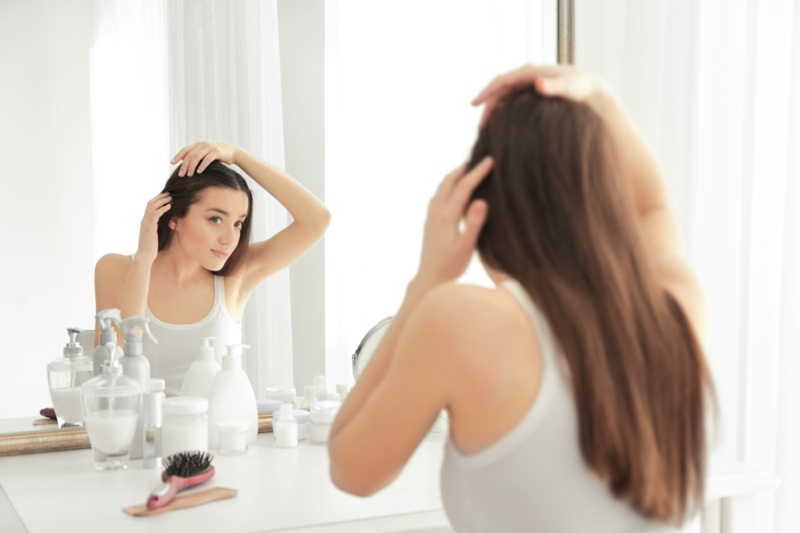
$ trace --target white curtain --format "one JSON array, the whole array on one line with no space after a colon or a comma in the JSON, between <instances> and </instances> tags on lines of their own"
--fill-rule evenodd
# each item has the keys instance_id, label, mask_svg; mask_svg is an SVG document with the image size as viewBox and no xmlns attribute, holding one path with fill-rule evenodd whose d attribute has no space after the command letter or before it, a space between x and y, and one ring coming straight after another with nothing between
<instances>
[{"instance_id":1,"label":"white curtain","mask_svg":"<svg viewBox=\"0 0 800 533\"><path fill-rule=\"evenodd\" d=\"M284 167L276 1L245 0L147 1L99 0L95 2L95 37L92 48L92 92L91 97L97 216L97 256L113 251L136 250L138 227L146 202L160 191L171 170L169 160L182 146L200 140L216 140L234 143L279 167ZM286 386L292 383L292 336L288 269L271 277L252 294L244 316L245 367L258 397L265 386ZM254 194L253 240L264 240L287 224L287 212L250 179Z\"/></svg>"},{"instance_id":2,"label":"white curtain","mask_svg":"<svg viewBox=\"0 0 800 533\"><path fill-rule=\"evenodd\" d=\"M672 198L687 240L689 253L707 297L710 315L708 350L723 411L721 451L750 465L776 474L782 481L777 491L761 496L758 521L762 532L800 532L800 424L798 420L800 367L800 217L796 214L800 206L800 3L796 1L720 0L653 0L646 2L613 0L609 2L577 2L576 52L578 65L600 71L618 93L655 148L668 174Z\"/></svg>"},{"instance_id":3,"label":"white curtain","mask_svg":"<svg viewBox=\"0 0 800 533\"><path fill-rule=\"evenodd\" d=\"M495 75L529 61L556 61L556 0L507 0L375 2L367 0L343 0L326 3L326 202L335 218L326 236L325 280L326 330L326 372L329 383L353 383L349 359L366 332L380 320L396 312L419 260L427 201L444 175L466 160L477 133L480 110L470 106L470 101ZM491 283L477 264L472 266L465 277L472 283Z\"/></svg>"},{"instance_id":4,"label":"white curtain","mask_svg":"<svg viewBox=\"0 0 800 533\"><path fill-rule=\"evenodd\" d=\"M176 0L167 4L170 66L170 147L172 154L187 144L201 140L221 140L241 146L255 155L279 167L284 167L277 13L276 1L238 0ZM258 287L250 299L244 318L244 343L251 347L245 351L245 365L258 397L264 396L260 392L265 386L288 386L292 385L292 332L288 269L274 275ZM264 240L287 225L287 214L284 208L250 179L254 195L253 241Z\"/></svg>"}]
</instances>

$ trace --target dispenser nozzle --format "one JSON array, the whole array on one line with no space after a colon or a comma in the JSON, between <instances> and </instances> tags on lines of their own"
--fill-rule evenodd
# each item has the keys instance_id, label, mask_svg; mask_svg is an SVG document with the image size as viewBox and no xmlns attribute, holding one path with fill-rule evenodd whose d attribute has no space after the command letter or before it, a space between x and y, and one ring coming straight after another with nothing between
<instances>
[{"instance_id":1,"label":"dispenser nozzle","mask_svg":"<svg viewBox=\"0 0 800 533\"><path fill-rule=\"evenodd\" d=\"M157 344L158 342L153 335L149 328L149 319L144 316L132 316L122 320L121 325L126 341L138 341L139 339L138 333L136 328L141 328L146 335L155 343Z\"/></svg>"},{"instance_id":2,"label":"dispenser nozzle","mask_svg":"<svg viewBox=\"0 0 800 533\"><path fill-rule=\"evenodd\" d=\"M83 353L82 348L77 342L77 335L81 333L80 329L72 327L67 328L69 338L69 342L65 347L63 351L65 356L70 356L79 355Z\"/></svg>"},{"instance_id":3,"label":"dispenser nozzle","mask_svg":"<svg viewBox=\"0 0 800 533\"><path fill-rule=\"evenodd\" d=\"M106 331L112 328L112 323L119 325L122 323L121 310L114 308L109 308L99 311L96 315L96 319L100 324L102 330Z\"/></svg>"},{"instance_id":4,"label":"dispenser nozzle","mask_svg":"<svg viewBox=\"0 0 800 533\"><path fill-rule=\"evenodd\" d=\"M249 349L250 347L249 345L239 344L228 344L227 347L227 356L241 356L243 352L243 349Z\"/></svg>"}]
</instances>

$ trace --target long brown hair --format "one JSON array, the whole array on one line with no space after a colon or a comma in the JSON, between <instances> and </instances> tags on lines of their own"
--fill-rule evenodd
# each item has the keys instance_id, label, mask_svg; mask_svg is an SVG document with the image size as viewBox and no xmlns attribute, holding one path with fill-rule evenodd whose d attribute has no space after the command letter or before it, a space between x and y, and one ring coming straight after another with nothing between
<instances>
[{"instance_id":1,"label":"long brown hair","mask_svg":"<svg viewBox=\"0 0 800 533\"><path fill-rule=\"evenodd\" d=\"M192 176L179 176L180 165L176 167L161 192L170 192L172 208L159 219L157 227L158 239L158 251L165 249L171 244L174 232L169 224L172 219L185 217L191 206L199 200L203 191L211 187L222 187L244 192L248 199L248 206L247 215L242 224L239 241L236 247L222 268L213 274L223 276L229 275L235 272L241 264L249 246L252 225L253 211L253 194L246 181L239 173L220 161L212 161L202 173L196 173Z\"/></svg>"},{"instance_id":2,"label":"long brown hair","mask_svg":"<svg viewBox=\"0 0 800 533\"><path fill-rule=\"evenodd\" d=\"M602 479L617 498L628 501L639 514L652 520L681 522L702 504L706 459L705 409L714 392L702 349L683 310L658 281L644 243L629 187L619 174L610 137L602 119L586 105L557 98L544 98L532 88L513 93L497 108L479 134L468 167L473 167L487 155L494 157L493 170L472 196L486 200L490 209L476 248L486 264L517 279L544 313L567 362L579 420L580 447L585 463Z\"/></svg>"}]
</instances>

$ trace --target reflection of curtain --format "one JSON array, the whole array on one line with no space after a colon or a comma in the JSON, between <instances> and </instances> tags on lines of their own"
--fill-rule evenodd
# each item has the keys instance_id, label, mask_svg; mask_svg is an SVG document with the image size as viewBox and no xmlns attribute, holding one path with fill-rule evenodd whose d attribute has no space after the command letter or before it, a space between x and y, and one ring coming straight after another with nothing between
<instances>
[{"instance_id":1,"label":"reflection of curtain","mask_svg":"<svg viewBox=\"0 0 800 533\"><path fill-rule=\"evenodd\" d=\"M186 144L200 140L222 140L236 144L279 167L283 167L283 147L276 1L250 1L178 0L167 4L168 16L170 91L170 148L173 153ZM257 393L265 386L288 386L292 384L292 337L288 269L267 279L251 296L244 318L244 343L251 347L245 351L246 368ZM286 210L262 189L251 181L254 194L254 211L253 240L264 240L287 224Z\"/></svg>"},{"instance_id":2,"label":"reflection of curtain","mask_svg":"<svg viewBox=\"0 0 800 533\"><path fill-rule=\"evenodd\" d=\"M160 191L170 172L169 160L182 145L199 140L222 140L234 143L282 168L283 148L276 1L151 1L134 4L125 0L97 0L95 4L95 36L92 48L92 116L97 220L104 222L97 230L97 248L100 254L115 251L135 251L138 237L138 224L147 201ZM292 383L292 338L288 271L283 271L263 283L250 298L244 319L244 342L252 347L245 354L246 369L257 392L267 385L287 386ZM287 224L287 212L259 187L252 183L256 201L252 239L263 240Z\"/></svg>"},{"instance_id":3,"label":"reflection of curtain","mask_svg":"<svg viewBox=\"0 0 800 533\"><path fill-rule=\"evenodd\" d=\"M577 64L602 71L617 90L663 161L691 256L708 299L711 323L708 348L723 411L723 451L748 463L775 473L782 481L777 493L764 495L759 515L760 532L800 532L800 423L796 414L800 406L800 244L800 52L800 5L790 0L776 2L663 0L656 2L613 2L613 10L604 10L605 2L584 1L577 4ZM580 39L593 34L591 44Z\"/></svg>"}]
</instances>

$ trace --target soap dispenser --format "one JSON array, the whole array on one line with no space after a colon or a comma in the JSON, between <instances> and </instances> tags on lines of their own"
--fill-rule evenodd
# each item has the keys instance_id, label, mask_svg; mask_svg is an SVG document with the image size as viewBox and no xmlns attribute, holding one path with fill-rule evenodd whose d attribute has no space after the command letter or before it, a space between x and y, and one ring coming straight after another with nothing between
<instances>
[{"instance_id":1,"label":"soap dispenser","mask_svg":"<svg viewBox=\"0 0 800 533\"><path fill-rule=\"evenodd\" d=\"M181 396L193 396L202 397L209 399L213 383L217 374L221 369L215 358L215 353L210 341L214 339L213 337L203 337L201 346L196 359L190 367L183 381L181 392Z\"/></svg>"},{"instance_id":2,"label":"soap dispenser","mask_svg":"<svg viewBox=\"0 0 800 533\"><path fill-rule=\"evenodd\" d=\"M132 316L122 320L121 326L125 339L123 355L120 359L123 374L137 382L141 391L146 391L150 381L150 363L143 353L142 339L139 333L139 327L153 342L158 343L148 328L149 319L143 316ZM131 459L138 459L143 457L143 425L141 419L136 427L136 432L131 446L130 455Z\"/></svg>"},{"instance_id":3,"label":"soap dispenser","mask_svg":"<svg viewBox=\"0 0 800 533\"><path fill-rule=\"evenodd\" d=\"M99 470L118 470L127 468L135 431L140 418L142 390L137 382L123 375L120 363L112 357L104 363L101 374L85 382L81 387L81 395L84 419L91 446L94 452L94 469ZM110 341L106 346L110 355L114 353L114 343Z\"/></svg>"},{"instance_id":4,"label":"soap dispenser","mask_svg":"<svg viewBox=\"0 0 800 533\"><path fill-rule=\"evenodd\" d=\"M63 356L47 364L47 373L51 398L59 427L67 425L76 426L83 425L83 416L81 408L81 385L93 377L92 366L92 359L82 353L82 348L77 342L77 337L82 330L75 328L68 328L69 343L63 348Z\"/></svg>"},{"instance_id":5,"label":"soap dispenser","mask_svg":"<svg viewBox=\"0 0 800 533\"><path fill-rule=\"evenodd\" d=\"M117 342L117 334L113 324L119 326L121 322L121 314L120 309L110 308L99 311L95 317L100 325L101 329L99 342L94 351L93 358L93 375L98 376L102 371L103 364L108 360L107 343L113 342L113 352L115 360L119 359L122 355L122 351Z\"/></svg>"},{"instance_id":6,"label":"soap dispenser","mask_svg":"<svg viewBox=\"0 0 800 533\"><path fill-rule=\"evenodd\" d=\"M242 349L249 347L245 345L227 345L227 354L222 359L222 370L215 375L209 399L209 414L208 418L209 432L209 449L217 449L219 440L219 434L216 423L236 420L246 420L250 423L247 432L247 444L254 444L258 433L258 415L256 401L252 386L242 367Z\"/></svg>"}]
</instances>

